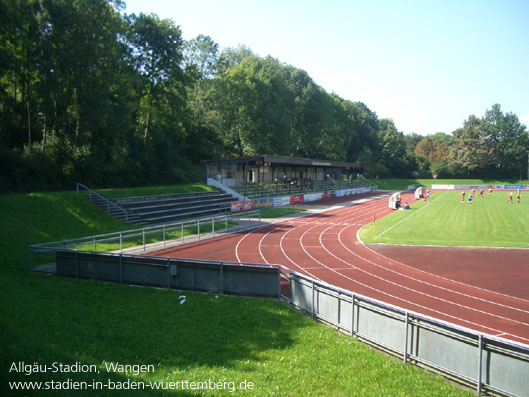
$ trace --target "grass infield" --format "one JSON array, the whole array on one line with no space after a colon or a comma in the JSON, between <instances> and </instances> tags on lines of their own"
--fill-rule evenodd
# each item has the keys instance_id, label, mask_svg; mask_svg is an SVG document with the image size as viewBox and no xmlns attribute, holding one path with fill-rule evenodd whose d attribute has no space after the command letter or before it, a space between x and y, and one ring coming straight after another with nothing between
<instances>
[{"instance_id":1,"label":"grass infield","mask_svg":"<svg viewBox=\"0 0 529 397\"><path fill-rule=\"evenodd\" d=\"M514 192L512 205L508 200L509 191L494 191L490 197L487 190L484 194L484 198L480 198L477 190L471 206L468 202L468 196L471 191L466 191L465 202L461 203L461 192L443 191L432 195L429 203L421 201L412 204L410 210L399 210L385 217L376 220L374 227L371 223L360 230L360 238L367 243L379 243L413 245L457 246L481 246L490 247L529 248L529 196L528 192L522 192L520 203L516 203L516 192Z\"/></svg>"}]
</instances>

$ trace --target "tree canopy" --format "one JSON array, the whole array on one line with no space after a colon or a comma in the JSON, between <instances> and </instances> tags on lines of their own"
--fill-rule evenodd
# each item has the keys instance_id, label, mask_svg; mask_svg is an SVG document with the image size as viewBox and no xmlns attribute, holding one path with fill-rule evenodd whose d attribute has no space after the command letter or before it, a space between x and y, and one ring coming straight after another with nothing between
<instances>
[{"instance_id":1,"label":"tree canopy","mask_svg":"<svg viewBox=\"0 0 529 397\"><path fill-rule=\"evenodd\" d=\"M195 181L200 179L202 172L199 161L218 157L269 154L357 162L365 175L385 177L442 176L518 177L526 172L529 143L527 129L513 113L502 113L500 105L495 104L480 118L472 115L452 134L440 133L426 137L415 134L404 135L390 119L381 119L363 103L350 101L328 93L303 70L285 64L271 57L260 57L244 46L220 50L213 38L202 35L185 42L179 26L172 20L161 19L153 14L125 15L122 1L114 0L27 0L0 0L0 191L71 188L78 181L95 186L118 186Z\"/></svg>"}]
</instances>

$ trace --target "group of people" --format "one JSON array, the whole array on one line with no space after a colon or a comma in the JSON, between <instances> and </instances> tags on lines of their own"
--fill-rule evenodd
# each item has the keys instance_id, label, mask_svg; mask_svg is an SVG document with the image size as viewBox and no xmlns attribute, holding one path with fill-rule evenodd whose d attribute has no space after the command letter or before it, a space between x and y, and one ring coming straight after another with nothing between
<instances>
[{"instance_id":1,"label":"group of people","mask_svg":"<svg viewBox=\"0 0 529 397\"><path fill-rule=\"evenodd\" d=\"M311 178L290 178L285 175L284 175L280 178L276 177L275 176L274 181L276 184L280 183L286 189L290 186L288 185L299 188L309 187L312 189L314 188L314 184Z\"/></svg>"},{"instance_id":2,"label":"group of people","mask_svg":"<svg viewBox=\"0 0 529 397\"><path fill-rule=\"evenodd\" d=\"M521 193L521 189L517 189L517 195L516 193L517 203L520 203ZM511 191L509 195L509 198L508 200L512 205L513 201L513 192Z\"/></svg>"},{"instance_id":3,"label":"group of people","mask_svg":"<svg viewBox=\"0 0 529 397\"><path fill-rule=\"evenodd\" d=\"M468 204L472 206L472 201L475 196L475 190L477 189L472 189L470 194L468 196ZM517 189L516 199L517 197L517 203L520 203L521 195L521 189ZM461 196L461 203L465 203L465 195L466 195L465 191L462 191ZM509 198L508 201L513 204L513 194L512 190L509 194ZM479 196L482 200L484 197L484 189L480 189L479 194ZM491 196L493 191L490 187L488 191L489 196Z\"/></svg>"}]
</instances>

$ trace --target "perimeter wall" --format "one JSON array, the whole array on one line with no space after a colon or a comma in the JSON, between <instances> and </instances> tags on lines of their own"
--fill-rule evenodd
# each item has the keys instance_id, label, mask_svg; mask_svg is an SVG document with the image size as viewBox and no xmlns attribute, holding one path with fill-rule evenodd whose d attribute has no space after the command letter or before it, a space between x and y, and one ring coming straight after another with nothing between
<instances>
[{"instance_id":1,"label":"perimeter wall","mask_svg":"<svg viewBox=\"0 0 529 397\"><path fill-rule=\"evenodd\" d=\"M529 189L529 185L522 185L524 184L516 185L453 185L433 184L431 189L438 190L461 190L480 189L484 189L507 190L515 190L519 189L521 190L525 190Z\"/></svg>"}]
</instances>

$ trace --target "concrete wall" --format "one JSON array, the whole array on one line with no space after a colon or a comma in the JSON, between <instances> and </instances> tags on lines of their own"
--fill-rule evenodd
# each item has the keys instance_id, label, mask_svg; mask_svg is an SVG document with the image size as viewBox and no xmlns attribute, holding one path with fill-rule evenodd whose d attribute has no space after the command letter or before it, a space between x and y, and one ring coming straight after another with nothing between
<instances>
[{"instance_id":1,"label":"concrete wall","mask_svg":"<svg viewBox=\"0 0 529 397\"><path fill-rule=\"evenodd\" d=\"M58 250L56 254L56 264L57 274L73 277L88 278L131 284L136 284L181 289L216 291L225 293L279 297L279 267L275 267L239 264L233 265L220 262L194 261L185 261L168 258L99 253L89 253Z\"/></svg>"},{"instance_id":2,"label":"concrete wall","mask_svg":"<svg viewBox=\"0 0 529 397\"><path fill-rule=\"evenodd\" d=\"M344 331L386 350L406 361L410 361L426 366L453 377L477 390L517 396L529 396L529 347L485 335L431 319L327 285L291 272L291 302L315 318L328 322Z\"/></svg>"}]
</instances>

